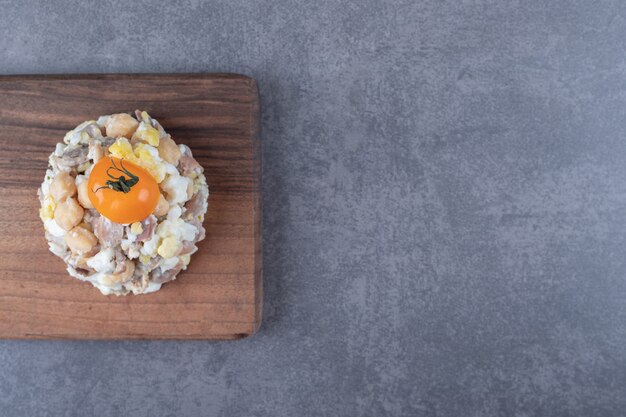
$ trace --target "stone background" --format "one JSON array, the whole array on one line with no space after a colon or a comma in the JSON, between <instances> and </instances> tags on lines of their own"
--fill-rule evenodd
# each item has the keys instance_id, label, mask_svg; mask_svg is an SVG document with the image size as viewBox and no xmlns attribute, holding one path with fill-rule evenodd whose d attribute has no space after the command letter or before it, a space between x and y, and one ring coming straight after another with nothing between
<instances>
[{"instance_id":1,"label":"stone background","mask_svg":"<svg viewBox=\"0 0 626 417\"><path fill-rule=\"evenodd\" d=\"M0 415L5 416L520 416L623 416L626 411L626 57L626 3L620 0L566 1L425 0L421 1L175 1L0 1L0 73L163 72L238 72L258 79L262 103L265 305L263 326L255 337L236 342L0 342Z\"/></svg>"}]
</instances>

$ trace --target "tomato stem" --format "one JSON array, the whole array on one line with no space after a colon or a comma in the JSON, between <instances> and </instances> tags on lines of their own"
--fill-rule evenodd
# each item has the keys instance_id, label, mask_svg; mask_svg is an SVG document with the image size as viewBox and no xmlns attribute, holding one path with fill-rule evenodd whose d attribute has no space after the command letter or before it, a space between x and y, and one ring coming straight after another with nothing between
<instances>
[{"instance_id":1,"label":"tomato stem","mask_svg":"<svg viewBox=\"0 0 626 417\"><path fill-rule=\"evenodd\" d=\"M111 158L111 162L113 166L108 168L106 171L107 176L112 179L106 181L104 186L99 187L92 192L95 193L101 189L108 188L118 192L128 193L134 185L136 185L139 181L139 177L135 175L131 172L126 169L123 164L123 159L120 160L121 169L116 165L115 160ZM116 177L110 174L109 170L115 170L120 172L128 176L128 179L123 175Z\"/></svg>"}]
</instances>

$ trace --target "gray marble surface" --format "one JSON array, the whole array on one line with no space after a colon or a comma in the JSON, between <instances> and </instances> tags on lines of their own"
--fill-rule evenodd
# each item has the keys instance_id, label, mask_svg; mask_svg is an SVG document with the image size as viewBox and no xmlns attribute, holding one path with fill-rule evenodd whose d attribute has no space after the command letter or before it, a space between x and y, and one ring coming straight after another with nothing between
<instances>
[{"instance_id":1,"label":"gray marble surface","mask_svg":"<svg viewBox=\"0 0 626 417\"><path fill-rule=\"evenodd\" d=\"M0 1L0 73L135 72L239 72L258 79L262 101L265 308L263 326L255 337L236 342L0 342L0 415L5 416L531 416L624 416L626 403L626 4L622 1L314 1L220 2L187 1L152 3L141 1Z\"/></svg>"}]
</instances>

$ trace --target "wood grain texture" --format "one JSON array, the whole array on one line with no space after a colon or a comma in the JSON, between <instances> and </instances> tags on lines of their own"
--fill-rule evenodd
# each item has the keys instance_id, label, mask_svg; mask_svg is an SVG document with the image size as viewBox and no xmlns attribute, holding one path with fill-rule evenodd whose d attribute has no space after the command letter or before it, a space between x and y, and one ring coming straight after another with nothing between
<instances>
[{"instance_id":1,"label":"wood grain texture","mask_svg":"<svg viewBox=\"0 0 626 417\"><path fill-rule=\"evenodd\" d=\"M260 325L262 306L261 192L261 159L258 135L259 103L256 82L250 78L229 74L198 74L135 75L0 76L0 338L142 339L230 339L244 337L255 332ZM38 216L39 203L36 193L45 173L48 156L67 131L83 121L118 112L130 112L144 108L163 125L176 141L190 146L196 159L203 165L210 189L209 207L204 224L208 234L186 270L156 293L138 296L102 296L96 288L68 276L63 261L48 251L42 224Z\"/></svg>"}]
</instances>

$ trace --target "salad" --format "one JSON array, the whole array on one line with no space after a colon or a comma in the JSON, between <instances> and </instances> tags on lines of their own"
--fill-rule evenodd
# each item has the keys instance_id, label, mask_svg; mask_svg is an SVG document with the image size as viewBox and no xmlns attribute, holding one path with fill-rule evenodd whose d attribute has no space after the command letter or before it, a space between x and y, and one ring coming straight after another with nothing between
<instances>
[{"instance_id":1,"label":"salad","mask_svg":"<svg viewBox=\"0 0 626 417\"><path fill-rule=\"evenodd\" d=\"M206 236L202 225L208 206L209 189L201 166L194 158L188 146L176 143L157 121L144 111L135 110L134 115L123 113L101 116L96 120L85 121L66 134L62 142L58 143L49 158L48 168L38 193L41 205L40 214L50 251L66 263L68 273L79 280L89 282L106 295L144 294L159 290L163 284L172 280L189 265L192 256L198 249L196 244Z\"/></svg>"}]
</instances>

